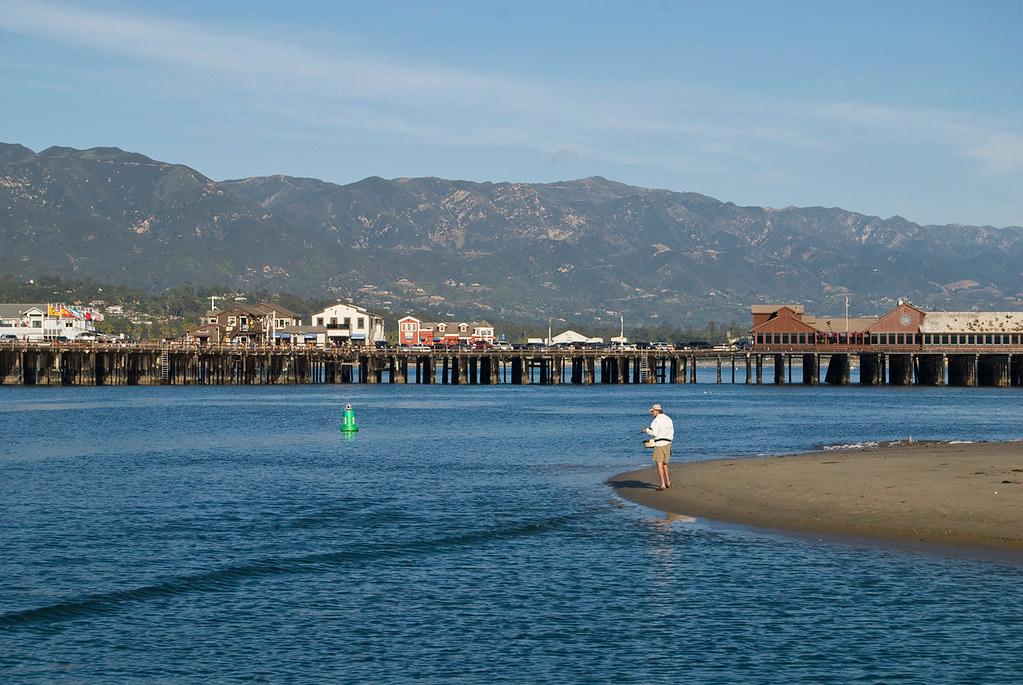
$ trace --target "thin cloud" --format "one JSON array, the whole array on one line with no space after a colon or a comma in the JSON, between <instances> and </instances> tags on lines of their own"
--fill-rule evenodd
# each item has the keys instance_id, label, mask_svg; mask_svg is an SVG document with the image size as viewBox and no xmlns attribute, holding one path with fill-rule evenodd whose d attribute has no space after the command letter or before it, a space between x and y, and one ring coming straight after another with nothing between
<instances>
[{"instance_id":1,"label":"thin cloud","mask_svg":"<svg viewBox=\"0 0 1023 685\"><path fill-rule=\"evenodd\" d=\"M644 92L632 89L592 87L588 90L443 67L404 64L377 58L318 52L290 42L216 30L198 24L153 16L124 16L47 3L0 3L0 29L133 57L150 63L188 69L196 79L208 79L261 94L301 94L310 111L336 110L342 116L320 117L321 123L395 132L426 142L450 140L464 144L514 145L549 137L540 131L561 131L558 142L546 152L569 146L598 147L586 136L606 132L648 136L668 135L698 138L763 140L801 146L814 145L789 129L741 124L727 126L655 112L625 102L644 102ZM492 120L489 126L465 126L466 121Z\"/></svg>"},{"instance_id":2,"label":"thin cloud","mask_svg":"<svg viewBox=\"0 0 1023 685\"><path fill-rule=\"evenodd\" d=\"M190 68L201 74L218 75L249 87L292 90L296 88L309 89L322 95L382 102L407 102L410 96L440 100L455 96L479 98L481 94L499 95L510 104L537 96L538 90L532 85L464 70L403 65L382 59L316 52L296 44L250 35L213 30L198 24L159 17L126 16L95 12L47 3L0 3L0 29L99 49L103 51L131 56L157 63Z\"/></svg>"},{"instance_id":3,"label":"thin cloud","mask_svg":"<svg viewBox=\"0 0 1023 685\"><path fill-rule=\"evenodd\" d=\"M393 135L422 144L517 147L540 151L550 159L563 159L565 149L581 158L646 167L697 169L724 173L731 164L756 164L764 174L777 174L772 149L786 149L818 153L833 149L834 133L862 128L902 140L916 140L951 149L993 174L1013 174L1023 169L1023 135L1002 124L934 110L917 111L859 103L801 103L705 89L684 89L675 84L561 84L441 66L405 63L373 56L345 54L328 47L314 48L297 36L290 39L226 30L159 16L113 14L45 2L0 2L0 30L81 46L172 70L172 75L158 74L162 82L176 82L178 95L198 97L231 89L250 94L246 105L309 126ZM137 77L141 82L153 76L151 68Z\"/></svg>"},{"instance_id":4,"label":"thin cloud","mask_svg":"<svg viewBox=\"0 0 1023 685\"><path fill-rule=\"evenodd\" d=\"M932 109L915 109L888 107L851 102L824 105L816 108L820 115L846 125L867 128L875 135L882 134L892 138L951 146L962 156L980 162L984 170L993 174L1009 174L1023 171L1023 134L1006 131L1001 122L983 121L975 117Z\"/></svg>"},{"instance_id":5,"label":"thin cloud","mask_svg":"<svg viewBox=\"0 0 1023 685\"><path fill-rule=\"evenodd\" d=\"M966 148L965 155L982 162L987 170L994 174L1008 174L1023 171L1023 136L993 132L984 132L976 137L980 139Z\"/></svg>"}]
</instances>

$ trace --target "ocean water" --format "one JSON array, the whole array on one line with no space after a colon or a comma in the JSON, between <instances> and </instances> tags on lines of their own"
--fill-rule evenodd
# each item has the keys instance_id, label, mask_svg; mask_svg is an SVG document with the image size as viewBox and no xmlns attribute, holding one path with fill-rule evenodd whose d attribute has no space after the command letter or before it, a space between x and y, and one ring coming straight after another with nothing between
<instances>
[{"instance_id":1,"label":"ocean water","mask_svg":"<svg viewBox=\"0 0 1023 685\"><path fill-rule=\"evenodd\" d=\"M797 452L821 446L898 439L1023 439L1021 390L699 385L555 387L348 386L117 388L0 388L0 681L8 682L679 683L1019 683L1023 675L1023 563L1009 559L926 548L905 549L847 540L825 540L673 517L620 501L603 482L611 475L648 464L640 433L651 401L663 403L681 435L673 460ZM361 431L349 439L339 433L341 406L354 403Z\"/></svg>"}]
</instances>

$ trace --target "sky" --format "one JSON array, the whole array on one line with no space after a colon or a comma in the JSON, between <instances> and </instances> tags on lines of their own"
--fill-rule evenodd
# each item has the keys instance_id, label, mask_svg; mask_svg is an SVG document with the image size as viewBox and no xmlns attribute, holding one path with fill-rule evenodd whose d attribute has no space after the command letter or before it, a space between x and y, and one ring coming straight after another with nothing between
<instances>
[{"instance_id":1,"label":"sky","mask_svg":"<svg viewBox=\"0 0 1023 685\"><path fill-rule=\"evenodd\" d=\"M348 184L366 177L434 176L477 181L545 182L599 176L639 186L697 192L745 206L834 206L886 218L896 214L921 224L1023 225L1023 1L838 2L553 2L386 2L207 2L0 2L0 140L33 148L114 146L190 166L216 180L283 173Z\"/></svg>"}]
</instances>

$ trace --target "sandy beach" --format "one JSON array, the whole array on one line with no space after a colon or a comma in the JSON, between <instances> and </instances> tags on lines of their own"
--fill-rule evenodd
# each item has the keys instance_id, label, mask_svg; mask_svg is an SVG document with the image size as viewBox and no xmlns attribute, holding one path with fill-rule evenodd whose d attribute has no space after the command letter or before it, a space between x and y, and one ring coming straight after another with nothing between
<instances>
[{"instance_id":1,"label":"sandy beach","mask_svg":"<svg viewBox=\"0 0 1023 685\"><path fill-rule=\"evenodd\" d=\"M656 492L657 476L654 467L622 474L608 480L617 494L626 499L658 510L721 521L800 532L1023 551L1023 442L954 444L940 443L899 444L851 450L832 450L792 456L735 459L671 464L672 489Z\"/></svg>"}]
</instances>

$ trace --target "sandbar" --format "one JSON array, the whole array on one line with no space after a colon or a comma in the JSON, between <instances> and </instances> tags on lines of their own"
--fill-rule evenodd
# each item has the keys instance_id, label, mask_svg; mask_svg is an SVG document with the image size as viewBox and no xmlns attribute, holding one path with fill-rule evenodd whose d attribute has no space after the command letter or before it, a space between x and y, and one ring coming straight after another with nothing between
<instances>
[{"instance_id":1,"label":"sandbar","mask_svg":"<svg viewBox=\"0 0 1023 685\"><path fill-rule=\"evenodd\" d=\"M726 522L807 533L1023 551L1023 441L1006 442L942 443L919 442L874 446L851 450L831 450L791 456L743 458L671 464L672 489L656 492L657 476L653 467L616 476L607 481L621 498L658 510Z\"/></svg>"}]
</instances>

